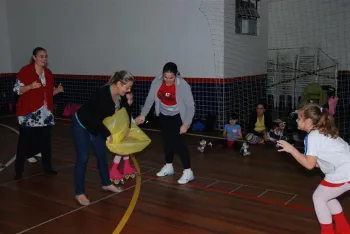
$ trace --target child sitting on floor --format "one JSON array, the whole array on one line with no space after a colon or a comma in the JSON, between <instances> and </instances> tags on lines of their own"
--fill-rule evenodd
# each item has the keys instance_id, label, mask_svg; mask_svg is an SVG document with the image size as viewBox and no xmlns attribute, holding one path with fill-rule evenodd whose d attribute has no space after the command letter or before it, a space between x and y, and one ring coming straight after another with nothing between
<instances>
[{"instance_id":1,"label":"child sitting on floor","mask_svg":"<svg viewBox=\"0 0 350 234\"><path fill-rule=\"evenodd\" d=\"M118 168L122 157L123 156L115 155L113 162L113 164L110 170L110 178L112 182L116 184L123 183L123 178L128 179L129 177L133 178L136 173L137 172L135 168L131 165L129 157L123 157L124 161L123 173L120 172ZM132 117L131 116L131 108L133 101L133 93L131 92L126 94L128 105L129 103L130 110L128 110L129 116L131 119L131 121L134 121Z\"/></svg>"},{"instance_id":2,"label":"child sitting on floor","mask_svg":"<svg viewBox=\"0 0 350 234\"><path fill-rule=\"evenodd\" d=\"M275 143L283 137L283 129L284 131L283 123L279 120L275 120L272 124L272 128L270 130L267 134L268 140L269 141L273 143Z\"/></svg>"},{"instance_id":3,"label":"child sitting on floor","mask_svg":"<svg viewBox=\"0 0 350 234\"><path fill-rule=\"evenodd\" d=\"M235 115L231 115L229 118L229 124L226 124L224 128L223 136L226 137L227 141L227 146L228 148L232 148L234 143L239 139L242 139L241 127L238 123L237 125L238 119L239 118Z\"/></svg>"},{"instance_id":4,"label":"child sitting on floor","mask_svg":"<svg viewBox=\"0 0 350 234\"><path fill-rule=\"evenodd\" d=\"M278 140L287 140L287 138L284 134L285 127L285 123L282 120L278 119L272 123L272 127L270 130L267 134L267 139L266 143L270 145L274 145L275 146Z\"/></svg>"}]
</instances>

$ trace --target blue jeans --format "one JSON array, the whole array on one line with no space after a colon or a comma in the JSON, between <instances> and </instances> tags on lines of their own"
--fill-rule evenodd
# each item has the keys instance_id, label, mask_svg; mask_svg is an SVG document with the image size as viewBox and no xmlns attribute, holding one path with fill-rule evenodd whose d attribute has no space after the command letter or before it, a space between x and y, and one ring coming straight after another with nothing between
<instances>
[{"instance_id":1,"label":"blue jeans","mask_svg":"<svg viewBox=\"0 0 350 234\"><path fill-rule=\"evenodd\" d=\"M100 135L96 136L92 135L85 128L80 125L75 116L72 119L72 131L76 152L76 161L74 171L74 183L76 196L77 195L85 194L85 178L86 170L88 162L89 150L92 142L96 158L102 185L107 186L111 184L109 173L108 163L107 156L107 150L105 141Z\"/></svg>"}]
</instances>

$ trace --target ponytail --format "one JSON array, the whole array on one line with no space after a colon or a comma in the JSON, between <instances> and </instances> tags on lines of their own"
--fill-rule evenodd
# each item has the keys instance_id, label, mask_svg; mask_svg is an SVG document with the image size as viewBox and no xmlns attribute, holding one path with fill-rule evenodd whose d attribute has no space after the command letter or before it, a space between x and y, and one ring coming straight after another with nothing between
<instances>
[{"instance_id":1,"label":"ponytail","mask_svg":"<svg viewBox=\"0 0 350 234\"><path fill-rule=\"evenodd\" d=\"M118 77L120 77L120 73L118 71L114 73L110 78L106 85L111 85L117 82L115 82L115 81L121 78Z\"/></svg>"},{"instance_id":2,"label":"ponytail","mask_svg":"<svg viewBox=\"0 0 350 234\"><path fill-rule=\"evenodd\" d=\"M130 81L134 82L134 78L133 76L130 72L123 70L122 71L118 71L113 74L110 78L106 85L110 85L115 84L118 82L122 82L120 83L125 84Z\"/></svg>"},{"instance_id":3,"label":"ponytail","mask_svg":"<svg viewBox=\"0 0 350 234\"><path fill-rule=\"evenodd\" d=\"M333 137L331 138L336 138L339 136L339 132L337 128L335 127L334 120L333 116L330 114L328 109L324 108L322 109L321 110L321 114L320 118L315 127L323 134L327 136L327 135Z\"/></svg>"},{"instance_id":4,"label":"ponytail","mask_svg":"<svg viewBox=\"0 0 350 234\"><path fill-rule=\"evenodd\" d=\"M339 131L336 127L334 123L334 119L333 117L326 108L322 108L315 104L308 104L306 105L299 110L302 111L305 118L306 119L311 118L312 122L316 129L318 129L320 133L326 136L329 136L333 138L337 138L339 135Z\"/></svg>"}]
</instances>

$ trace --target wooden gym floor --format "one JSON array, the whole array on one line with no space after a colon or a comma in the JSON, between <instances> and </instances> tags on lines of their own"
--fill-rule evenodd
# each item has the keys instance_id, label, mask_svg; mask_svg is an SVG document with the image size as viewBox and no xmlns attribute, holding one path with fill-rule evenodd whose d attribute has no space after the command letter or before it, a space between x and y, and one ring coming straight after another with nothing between
<instances>
[{"instance_id":1,"label":"wooden gym floor","mask_svg":"<svg viewBox=\"0 0 350 234\"><path fill-rule=\"evenodd\" d=\"M224 149L220 146L206 150L203 155L197 151L199 137L187 136L192 157L192 167L195 173L196 180L187 185L180 186L175 183L182 173L180 161L177 156L174 163L177 175L160 179L154 175L163 166L162 139L160 132L145 131L152 140L151 145L143 152L135 155L140 164L142 173L142 184L140 196L132 215L121 233L126 234L154 234L158 233L177 234L208 234L219 233L242 234L280 234L293 233L308 234L319 233L319 227L314 213L311 199L312 193L322 178L321 174L318 170L308 171L297 164L289 155L278 153L275 149L264 146L251 146L252 155L245 157L239 155L236 151ZM8 234L17 233L30 233L109 234L113 232L126 210L134 191L135 179L126 181L120 194L113 194L101 191L99 176L96 169L94 156L91 152L86 178L86 191L93 204L86 207L79 206L74 198L73 183L73 174L75 157L69 122L57 120L53 130L52 149L54 166L59 172L57 176L49 176L42 174L41 162L34 164L26 164L24 180L13 181L14 169L12 163L9 167L0 169L0 233ZM0 125L0 158L3 163L9 162L15 153L18 136L12 131ZM0 124L5 124L17 129L15 117L0 118ZM350 211L350 200L346 196L341 200L346 213ZM108 159L112 160L112 154Z\"/></svg>"}]
</instances>

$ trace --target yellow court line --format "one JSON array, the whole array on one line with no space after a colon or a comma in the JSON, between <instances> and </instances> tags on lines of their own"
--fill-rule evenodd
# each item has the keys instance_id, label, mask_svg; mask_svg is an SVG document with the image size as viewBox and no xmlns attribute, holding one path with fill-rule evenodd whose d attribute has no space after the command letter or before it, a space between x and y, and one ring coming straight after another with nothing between
<instances>
[{"instance_id":1,"label":"yellow court line","mask_svg":"<svg viewBox=\"0 0 350 234\"><path fill-rule=\"evenodd\" d=\"M128 221L136 205L140 193L141 185L141 171L138 163L136 159L133 155L130 155L130 159L131 159L137 171L136 182L136 183L133 195L128 207L124 215L120 221L118 225L114 231L113 234L117 234L121 233L122 230Z\"/></svg>"}]
</instances>

